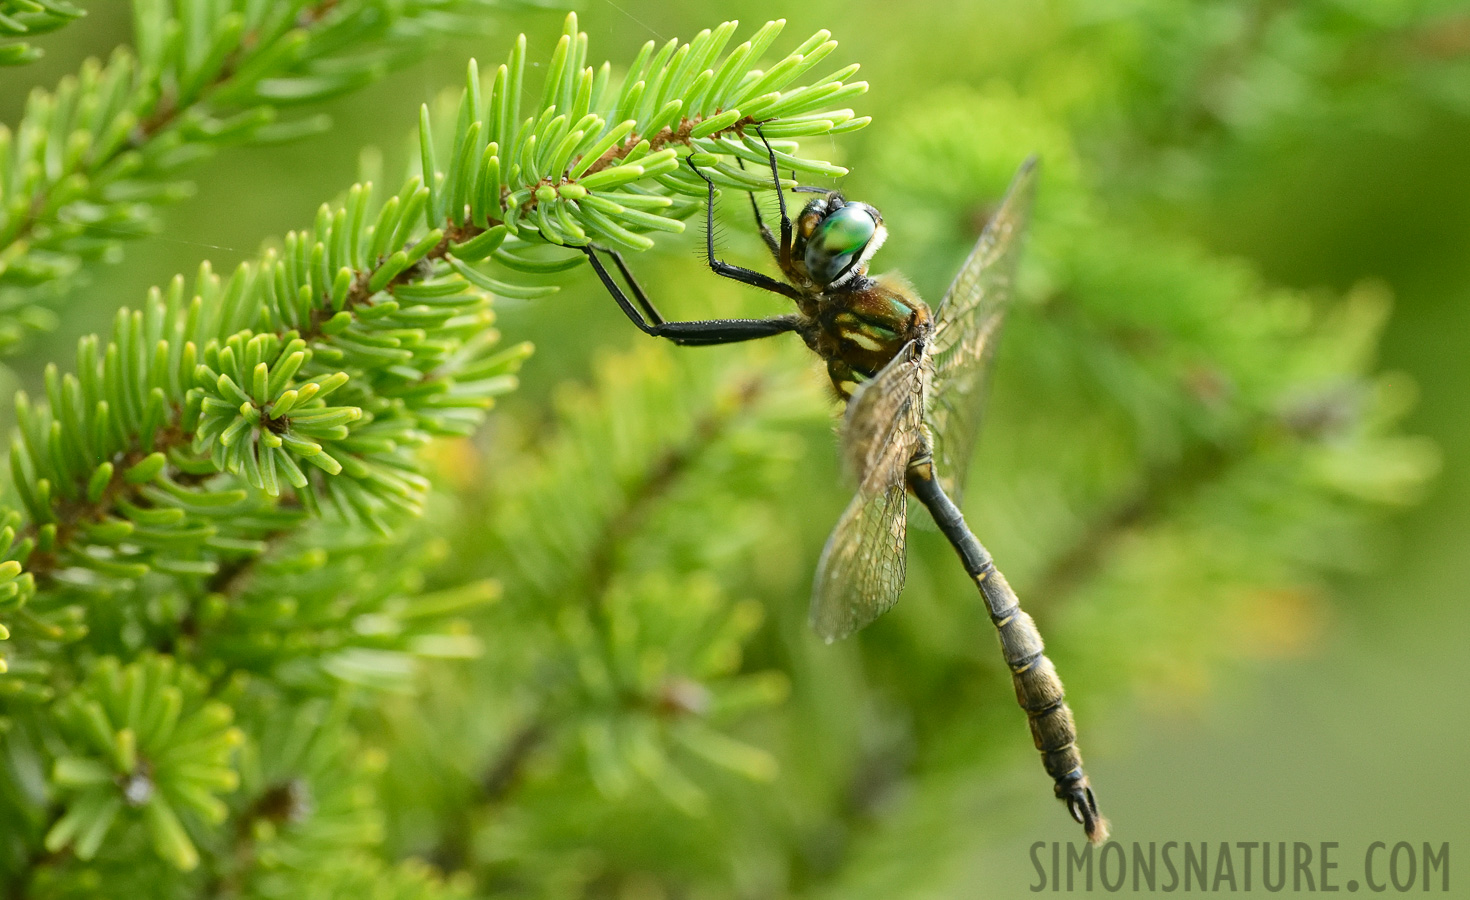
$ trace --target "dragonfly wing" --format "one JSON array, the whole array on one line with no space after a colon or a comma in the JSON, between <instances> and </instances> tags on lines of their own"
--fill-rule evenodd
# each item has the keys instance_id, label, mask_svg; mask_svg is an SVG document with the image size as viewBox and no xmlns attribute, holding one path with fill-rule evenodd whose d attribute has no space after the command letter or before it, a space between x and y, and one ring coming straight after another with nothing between
<instances>
[{"instance_id":1,"label":"dragonfly wing","mask_svg":"<svg viewBox=\"0 0 1470 900\"><path fill-rule=\"evenodd\" d=\"M829 538L818 565L810 614L810 625L820 637L829 642L845 637L869 623L895 604L903 587L906 569L905 550L906 488L901 482L880 492L867 495L860 493L854 497Z\"/></svg>"},{"instance_id":2,"label":"dragonfly wing","mask_svg":"<svg viewBox=\"0 0 1470 900\"><path fill-rule=\"evenodd\" d=\"M849 402L841 433L843 450L859 481L858 491L831 534L820 560L814 585L810 621L815 632L829 642L853 633L895 605L905 581L906 499L905 475L908 463L922 439L925 351L919 344L910 344L871 380L862 385Z\"/></svg>"},{"instance_id":3,"label":"dragonfly wing","mask_svg":"<svg viewBox=\"0 0 1470 900\"><path fill-rule=\"evenodd\" d=\"M938 307L932 355L934 376L929 419L933 433L938 472L943 487L958 504L979 427L989 365L992 358L1003 318L1012 296L1018 256L1033 200L1037 169L1036 157L1031 157L1019 168L997 212L992 217Z\"/></svg>"},{"instance_id":4,"label":"dragonfly wing","mask_svg":"<svg viewBox=\"0 0 1470 900\"><path fill-rule=\"evenodd\" d=\"M859 386L848 403L839 435L844 458L859 482L860 491L876 492L894 483L903 483L907 464L920 440L926 383L925 379L926 349L917 342L910 342L873 378Z\"/></svg>"}]
</instances>

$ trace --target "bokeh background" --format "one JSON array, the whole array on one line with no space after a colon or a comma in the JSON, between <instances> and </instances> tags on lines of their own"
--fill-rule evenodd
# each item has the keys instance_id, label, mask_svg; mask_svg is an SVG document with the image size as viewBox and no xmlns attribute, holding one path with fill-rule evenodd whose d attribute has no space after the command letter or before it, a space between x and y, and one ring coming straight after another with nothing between
<instances>
[{"instance_id":1,"label":"bokeh background","mask_svg":"<svg viewBox=\"0 0 1470 900\"><path fill-rule=\"evenodd\" d=\"M1375 509L1371 538L1352 550L1362 564L1323 575L1321 593L1286 604L1280 620L1241 630L1253 644L1200 652L1200 664L1144 667L1112 682L1101 668L1110 657L1152 653L1129 627L1086 629L1087 615L1039 614L1061 631L1055 656L1064 677L1103 681L1078 707L1090 772L1120 841L1339 841L1346 875L1370 841L1450 842L1456 864L1469 836L1462 774L1470 764L1470 653L1470 339L1470 10L1461 3L1360 2L1276 3L892 3L865 0L704 4L599 0L579 6L593 59L628 60L645 40L688 36L727 17L751 24L783 16L793 37L827 27L841 42L840 61L859 61L872 90L855 105L875 123L820 150L852 168L840 186L885 208L893 234L877 268L900 263L928 297L936 298L985 214L979 203L995 186L966 184L936 156L908 152L917 132L932 138L988 125L955 109L1098 104L1097 116L1077 115L1071 146L1101 205L1091 228L1126 227L1174 236L1213 260L1232 260L1270 286L1303 291L1329 306L1356 291L1392 298L1374 366L1415 399L1399 430L1432 441L1441 464L1422 487ZM224 268L254 256L263 239L309 223L318 205L358 177L365 147L379 147L386 170L403 166L418 107L458 81L467 57L498 61L517 31L528 33L532 60L555 42L562 10L507 11L491 37L447 44L429 60L330 105L332 131L285 147L231 149L202 167L195 196L165 212L165 229L75 290L55 331L36 339L9 378L33 387L46 360L68 358L77 335L105 329L114 309L208 257ZM1078 840L1031 756L1020 717L990 714L987 738L999 760L947 813L965 817L966 848L919 885L895 862L896 885L885 885L884 827L864 837L868 896L1022 896L1035 877L1027 852L1032 841ZM590 378L597 361L643 340L583 272L550 299L502 305L501 327L509 340L533 339L539 348L479 452L494 460L497 441L534 431L556 392ZM48 39L44 61L0 75L0 120L17 119L24 83L46 84L128 37L121 4L90 4L88 18ZM765 308L700 270L694 227L635 262L665 302L684 316L721 315L732 303ZM811 522L784 578L801 583L844 499L820 423L790 459L804 474L794 503ZM1003 566L1019 557L1025 583L1028 537L996 529L1025 514L1026 494L1000 488L1000 513L974 497L967 511ZM1026 403L1051 403L1060 378L1024 394L1004 390L990 428L1024 428ZM1007 482L1008 461L1026 448L986 434L975 478ZM910 591L908 619L876 627L863 641L898 641L925 622L927 606ZM733 214L720 237L727 256L753 262L758 248ZM997 381L1028 376L1024 337L1001 353ZM946 551L923 537L915 582L923 591ZM969 194L976 202L968 221L940 198ZM1013 330L1023 335L1036 327L1023 303ZM1110 643L1107 654L1072 653L1091 639ZM948 703L943 686L930 686L925 703ZM841 719L843 690L833 689L830 716ZM775 352L801 366L796 342ZM1074 178L1064 160L1047 177ZM1088 444L1086 432L1053 437Z\"/></svg>"}]
</instances>

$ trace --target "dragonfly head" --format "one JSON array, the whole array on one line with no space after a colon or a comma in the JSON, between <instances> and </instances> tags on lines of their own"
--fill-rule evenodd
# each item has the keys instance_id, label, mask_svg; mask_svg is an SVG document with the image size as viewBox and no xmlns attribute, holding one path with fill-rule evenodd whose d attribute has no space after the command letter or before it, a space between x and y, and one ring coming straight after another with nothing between
<instances>
[{"instance_id":1,"label":"dragonfly head","mask_svg":"<svg viewBox=\"0 0 1470 900\"><path fill-rule=\"evenodd\" d=\"M865 203L848 201L838 192L830 192L807 203L798 219L793 254L804 263L810 279L823 289L839 287L865 274L870 260L887 237L881 214L875 208Z\"/></svg>"}]
</instances>

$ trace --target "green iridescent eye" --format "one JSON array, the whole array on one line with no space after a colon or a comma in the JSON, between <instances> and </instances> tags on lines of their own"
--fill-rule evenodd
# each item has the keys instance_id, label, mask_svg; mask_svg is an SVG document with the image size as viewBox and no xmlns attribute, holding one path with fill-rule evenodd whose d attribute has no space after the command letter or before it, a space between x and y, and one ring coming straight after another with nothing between
<instances>
[{"instance_id":1,"label":"green iridescent eye","mask_svg":"<svg viewBox=\"0 0 1470 900\"><path fill-rule=\"evenodd\" d=\"M809 274L820 284L827 284L837 278L872 239L876 231L876 223L873 217L863 209L855 206L846 206L828 215L820 224L808 242L805 253L805 261Z\"/></svg>"},{"instance_id":2,"label":"green iridescent eye","mask_svg":"<svg viewBox=\"0 0 1470 900\"><path fill-rule=\"evenodd\" d=\"M857 207L847 206L831 214L821 223L815 236L817 242L821 244L824 251L832 255L850 254L859 251L872 238L877 225L868 213Z\"/></svg>"}]
</instances>

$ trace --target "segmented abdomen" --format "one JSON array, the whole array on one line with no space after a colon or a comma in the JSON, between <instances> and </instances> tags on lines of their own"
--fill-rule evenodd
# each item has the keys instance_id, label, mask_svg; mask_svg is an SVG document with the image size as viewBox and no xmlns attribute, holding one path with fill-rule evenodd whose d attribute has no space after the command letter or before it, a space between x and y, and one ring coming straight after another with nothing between
<instances>
[{"instance_id":1,"label":"segmented abdomen","mask_svg":"<svg viewBox=\"0 0 1470 900\"><path fill-rule=\"evenodd\" d=\"M1018 599L1001 572L995 566L988 552L964 523L963 516L934 477L932 462L925 454L909 464L908 485L930 511L936 523L954 547L981 594L1000 639L1003 657L1010 669L1018 703L1026 713L1035 746L1041 754L1045 770L1054 780L1056 796L1067 804L1070 814L1083 825L1091 842L1100 843L1108 837L1108 823L1100 814L1076 744L1076 730L1071 711L1066 704L1063 685L1051 661L1045 656L1042 638L1032 618L1020 608Z\"/></svg>"}]
</instances>

